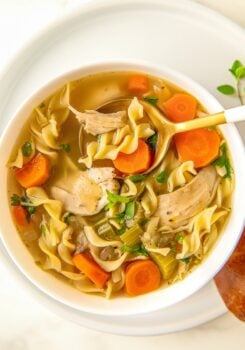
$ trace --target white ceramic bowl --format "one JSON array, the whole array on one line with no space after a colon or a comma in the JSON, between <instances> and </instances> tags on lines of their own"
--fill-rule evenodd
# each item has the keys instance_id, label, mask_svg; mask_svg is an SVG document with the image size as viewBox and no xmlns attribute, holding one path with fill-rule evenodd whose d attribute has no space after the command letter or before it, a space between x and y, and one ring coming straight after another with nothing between
<instances>
[{"instance_id":1,"label":"white ceramic bowl","mask_svg":"<svg viewBox=\"0 0 245 350\"><path fill-rule=\"evenodd\" d=\"M210 254L202 264L182 281L164 289L159 289L151 293L133 298L123 296L108 300L101 297L86 294L82 294L74 288L58 280L48 273L43 271L36 266L31 255L21 240L12 220L8 203L7 182L7 169L6 165L8 158L22 127L29 116L33 108L49 95L69 81L91 74L104 71L120 71L127 70L140 71L164 78L194 95L206 108L211 113L216 113L223 109L217 100L206 90L190 79L177 72L165 67L157 67L145 62L114 62L96 63L75 69L58 77L45 85L25 102L12 118L0 140L0 163L1 185L0 218L0 230L1 238L6 249L17 266L28 279L37 287L52 298L75 309L91 313L105 315L130 315L148 312L164 308L181 301L198 290L214 277L228 259L238 242L244 223L244 210L243 206L245 195L244 181L245 177L245 161L244 148L240 137L234 125L226 125L221 128L228 142L233 160L236 183L233 199L232 213L224 231Z\"/></svg>"}]
</instances>

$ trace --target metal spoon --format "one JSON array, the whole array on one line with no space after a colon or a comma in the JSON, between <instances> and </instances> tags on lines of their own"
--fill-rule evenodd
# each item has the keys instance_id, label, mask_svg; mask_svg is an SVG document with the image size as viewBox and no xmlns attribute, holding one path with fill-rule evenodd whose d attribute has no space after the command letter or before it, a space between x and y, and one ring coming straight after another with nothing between
<instances>
[{"instance_id":1,"label":"metal spoon","mask_svg":"<svg viewBox=\"0 0 245 350\"><path fill-rule=\"evenodd\" d=\"M241 106L234 108L229 109L216 114L210 115L206 117L201 118L197 118L189 121L178 123L174 123L167 120L161 111L152 105L144 101L140 100L139 102L143 105L144 109L154 126L158 131L157 151L155 157L154 162L150 168L145 172L147 173L151 172L162 161L168 150L170 142L173 136L178 133L195 129L214 126L221 124L237 122L241 121L245 121L245 106ZM124 110L127 109L132 100L130 99L119 99L108 102L102 106L98 108L99 112L108 113L112 111Z\"/></svg>"}]
</instances>

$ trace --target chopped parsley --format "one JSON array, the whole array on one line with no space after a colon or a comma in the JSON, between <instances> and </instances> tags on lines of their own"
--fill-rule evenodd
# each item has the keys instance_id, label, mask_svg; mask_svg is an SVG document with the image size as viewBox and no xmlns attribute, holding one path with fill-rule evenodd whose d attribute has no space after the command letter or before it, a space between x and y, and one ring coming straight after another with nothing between
<instances>
[{"instance_id":1,"label":"chopped parsley","mask_svg":"<svg viewBox=\"0 0 245 350\"><path fill-rule=\"evenodd\" d=\"M64 152L69 153L71 151L71 147L70 144L60 144L60 150L61 148Z\"/></svg>"},{"instance_id":2,"label":"chopped parsley","mask_svg":"<svg viewBox=\"0 0 245 350\"><path fill-rule=\"evenodd\" d=\"M135 183L145 180L146 176L142 174L138 174L134 175L131 175L129 178L131 181Z\"/></svg>"},{"instance_id":3,"label":"chopped parsley","mask_svg":"<svg viewBox=\"0 0 245 350\"><path fill-rule=\"evenodd\" d=\"M165 171L163 171L159 173L155 178L158 183L167 183L168 177L169 176L167 172Z\"/></svg>"},{"instance_id":4,"label":"chopped parsley","mask_svg":"<svg viewBox=\"0 0 245 350\"><path fill-rule=\"evenodd\" d=\"M147 224L149 221L149 219L145 218L143 220L142 218L139 222L139 225L143 226Z\"/></svg>"},{"instance_id":5,"label":"chopped parsley","mask_svg":"<svg viewBox=\"0 0 245 350\"><path fill-rule=\"evenodd\" d=\"M131 200L127 197L124 197L120 195L112 193L111 192L107 190L106 192L107 194L107 198L109 202L106 206L105 209L107 209L111 208L115 205L119 203L127 203Z\"/></svg>"},{"instance_id":6,"label":"chopped parsley","mask_svg":"<svg viewBox=\"0 0 245 350\"><path fill-rule=\"evenodd\" d=\"M32 142L30 141L28 141L24 143L21 148L22 153L24 157L30 157L33 151Z\"/></svg>"},{"instance_id":7,"label":"chopped parsley","mask_svg":"<svg viewBox=\"0 0 245 350\"><path fill-rule=\"evenodd\" d=\"M126 231L126 227L123 227L117 230L117 235L121 235Z\"/></svg>"},{"instance_id":8,"label":"chopped parsley","mask_svg":"<svg viewBox=\"0 0 245 350\"><path fill-rule=\"evenodd\" d=\"M230 163L230 161L227 154L227 147L226 143L223 143L220 148L221 152L221 156L214 161L213 162L212 164L216 166L223 167L225 168L226 172L224 178L229 178L231 177L232 167Z\"/></svg>"},{"instance_id":9,"label":"chopped parsley","mask_svg":"<svg viewBox=\"0 0 245 350\"><path fill-rule=\"evenodd\" d=\"M181 261L187 264L190 263L191 257L187 257L179 260L181 260Z\"/></svg>"},{"instance_id":10,"label":"chopped parsley","mask_svg":"<svg viewBox=\"0 0 245 350\"><path fill-rule=\"evenodd\" d=\"M138 255L148 256L148 252L144 246L143 244L139 245L130 246L125 244L121 248L123 252L128 252L133 254Z\"/></svg>"},{"instance_id":11,"label":"chopped parsley","mask_svg":"<svg viewBox=\"0 0 245 350\"><path fill-rule=\"evenodd\" d=\"M144 100L145 101L154 106L156 106L158 102L159 98L154 96L147 96L149 97L145 97Z\"/></svg>"},{"instance_id":12,"label":"chopped parsley","mask_svg":"<svg viewBox=\"0 0 245 350\"><path fill-rule=\"evenodd\" d=\"M151 151L155 151L157 145L158 135L156 132L155 134L154 134L146 140L146 141L149 146L151 150Z\"/></svg>"},{"instance_id":13,"label":"chopped parsley","mask_svg":"<svg viewBox=\"0 0 245 350\"><path fill-rule=\"evenodd\" d=\"M36 211L36 207L32 205L31 200L30 201L29 197L25 196L20 197L19 195L15 194L14 193L11 197L11 205L13 206L17 206L19 205L26 209L27 213L27 220L29 223L31 215L35 213Z\"/></svg>"},{"instance_id":14,"label":"chopped parsley","mask_svg":"<svg viewBox=\"0 0 245 350\"><path fill-rule=\"evenodd\" d=\"M184 237L180 234L177 234L175 238L175 239L179 244L183 244Z\"/></svg>"}]
</instances>

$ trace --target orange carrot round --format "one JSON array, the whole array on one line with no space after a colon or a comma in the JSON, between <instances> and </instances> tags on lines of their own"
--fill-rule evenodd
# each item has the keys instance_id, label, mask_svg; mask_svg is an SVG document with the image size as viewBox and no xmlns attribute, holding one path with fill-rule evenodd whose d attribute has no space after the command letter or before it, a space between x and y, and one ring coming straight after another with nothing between
<instances>
[{"instance_id":1,"label":"orange carrot round","mask_svg":"<svg viewBox=\"0 0 245 350\"><path fill-rule=\"evenodd\" d=\"M75 255L72 260L75 266L82 272L95 284L100 288L103 288L110 277L110 273L109 273L105 271L91 258L87 255L83 253L82 253Z\"/></svg>"},{"instance_id":2,"label":"orange carrot round","mask_svg":"<svg viewBox=\"0 0 245 350\"><path fill-rule=\"evenodd\" d=\"M47 180L49 176L49 164L48 160L45 156L40 153L38 153L33 159L24 165L21 169L17 169L15 173L16 177L16 179L22 187L27 188L35 186L39 186L45 183Z\"/></svg>"},{"instance_id":3,"label":"orange carrot round","mask_svg":"<svg viewBox=\"0 0 245 350\"><path fill-rule=\"evenodd\" d=\"M190 95L182 93L177 93L179 94L176 94L171 98L165 102L164 107L164 111L166 115L167 118L174 122L181 122L189 120L194 119L196 115L197 102L195 98Z\"/></svg>"},{"instance_id":4,"label":"orange carrot round","mask_svg":"<svg viewBox=\"0 0 245 350\"><path fill-rule=\"evenodd\" d=\"M135 296L143 294L154 290L158 288L160 284L161 276L159 269L155 263L150 260L139 260L129 264L126 270L125 281L126 290L127 294L131 296Z\"/></svg>"},{"instance_id":5,"label":"orange carrot round","mask_svg":"<svg viewBox=\"0 0 245 350\"><path fill-rule=\"evenodd\" d=\"M20 227L26 228L27 227L31 225L28 221L27 219L28 215L27 210L20 205L16 206L13 206L12 211L12 212L14 219L15 223Z\"/></svg>"},{"instance_id":6,"label":"orange carrot round","mask_svg":"<svg viewBox=\"0 0 245 350\"><path fill-rule=\"evenodd\" d=\"M183 162L190 160L194 161L194 166L197 168L206 166L210 163L217 157L219 153L220 141L220 137L218 133L214 130L210 130L203 128L185 132L175 135L175 143L180 161Z\"/></svg>"},{"instance_id":7,"label":"orange carrot round","mask_svg":"<svg viewBox=\"0 0 245 350\"><path fill-rule=\"evenodd\" d=\"M139 139L138 143L138 147L134 153L128 154L120 152L117 157L113 162L114 165L117 170L124 174L134 174L141 173L145 171L150 167L151 163L151 154L150 149L147 143L143 140Z\"/></svg>"},{"instance_id":8,"label":"orange carrot round","mask_svg":"<svg viewBox=\"0 0 245 350\"><path fill-rule=\"evenodd\" d=\"M149 80L146 76L140 75L135 75L131 77L130 78L128 82L128 91L133 94L141 94L146 93L149 89Z\"/></svg>"}]
</instances>

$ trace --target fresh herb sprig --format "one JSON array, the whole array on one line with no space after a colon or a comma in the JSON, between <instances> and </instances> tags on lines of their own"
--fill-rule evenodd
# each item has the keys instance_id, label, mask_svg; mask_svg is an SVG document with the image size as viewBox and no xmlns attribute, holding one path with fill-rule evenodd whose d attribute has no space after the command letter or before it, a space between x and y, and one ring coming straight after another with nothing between
<instances>
[{"instance_id":1,"label":"fresh herb sprig","mask_svg":"<svg viewBox=\"0 0 245 350\"><path fill-rule=\"evenodd\" d=\"M116 204L121 203L128 203L130 200L130 198L122 196L117 194L111 193L111 192L107 190L106 192L107 194L107 198L109 203L106 205L105 209L109 209L116 205Z\"/></svg>"},{"instance_id":2,"label":"fresh herb sprig","mask_svg":"<svg viewBox=\"0 0 245 350\"><path fill-rule=\"evenodd\" d=\"M227 95L237 95L242 105L244 104L244 95L242 89L242 85L241 80L245 78L245 67L241 61L237 60L235 60L232 65L229 71L235 79L236 83L236 85L235 86L228 84L224 84L217 87L217 90L221 93Z\"/></svg>"},{"instance_id":3,"label":"fresh herb sprig","mask_svg":"<svg viewBox=\"0 0 245 350\"><path fill-rule=\"evenodd\" d=\"M231 178L232 168L227 152L227 147L226 143L223 143L220 147L221 154L220 157L215 160L214 160L212 164L216 166L223 167L225 168L226 172L224 178Z\"/></svg>"}]
</instances>

